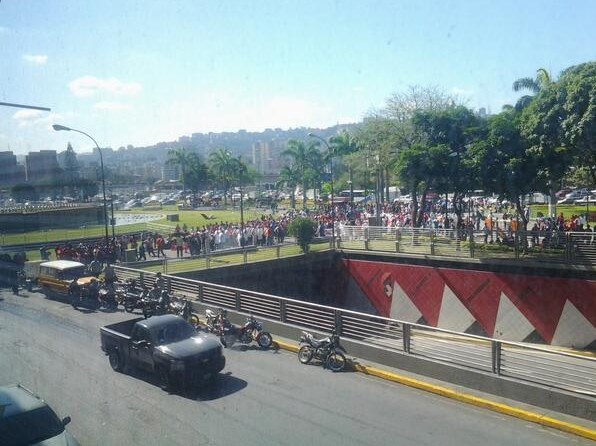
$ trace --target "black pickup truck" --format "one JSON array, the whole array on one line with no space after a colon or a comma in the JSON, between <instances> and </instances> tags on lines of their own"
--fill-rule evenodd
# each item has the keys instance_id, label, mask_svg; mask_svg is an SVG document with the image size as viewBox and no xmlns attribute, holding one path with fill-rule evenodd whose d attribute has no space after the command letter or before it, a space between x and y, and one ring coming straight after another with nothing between
<instances>
[{"instance_id":1,"label":"black pickup truck","mask_svg":"<svg viewBox=\"0 0 596 446\"><path fill-rule=\"evenodd\" d=\"M101 348L108 357L111 367L117 371L124 371L126 367L137 367L155 373L159 380L160 385L165 391L180 387L191 387L209 380L214 380L225 365L225 358L222 352L222 345L216 337L196 331L194 327L177 315L161 315L147 319L139 318L109 325L100 328Z\"/></svg>"}]
</instances>

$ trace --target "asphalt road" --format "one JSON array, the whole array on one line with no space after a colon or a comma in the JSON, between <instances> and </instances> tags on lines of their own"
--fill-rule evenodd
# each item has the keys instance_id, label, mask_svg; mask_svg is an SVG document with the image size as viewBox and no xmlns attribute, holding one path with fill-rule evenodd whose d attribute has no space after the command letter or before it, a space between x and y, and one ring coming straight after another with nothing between
<instances>
[{"instance_id":1,"label":"asphalt road","mask_svg":"<svg viewBox=\"0 0 596 446\"><path fill-rule=\"evenodd\" d=\"M0 293L0 385L21 382L42 396L62 416L70 415L73 420L68 428L83 445L337 445L443 445L447 446L484 445L586 445L594 443L577 437L406 387L350 372L335 374L318 366L303 366L292 353L235 348L226 350L227 363L216 388L203 390L193 397L166 393L156 386L153 377L136 372L130 376L113 372L100 349L99 326L129 318L126 313L84 313L62 303L45 299L40 294L23 292L17 297L4 288Z\"/></svg>"}]
</instances>

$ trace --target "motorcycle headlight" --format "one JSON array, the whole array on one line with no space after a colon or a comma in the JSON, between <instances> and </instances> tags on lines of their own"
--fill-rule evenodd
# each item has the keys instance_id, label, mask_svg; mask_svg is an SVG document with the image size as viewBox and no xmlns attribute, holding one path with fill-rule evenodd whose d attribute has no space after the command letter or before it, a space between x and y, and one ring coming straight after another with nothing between
<instances>
[{"instance_id":1,"label":"motorcycle headlight","mask_svg":"<svg viewBox=\"0 0 596 446\"><path fill-rule=\"evenodd\" d=\"M185 367L184 361L179 360L175 360L171 362L170 366L170 370L173 371L183 371Z\"/></svg>"}]
</instances>

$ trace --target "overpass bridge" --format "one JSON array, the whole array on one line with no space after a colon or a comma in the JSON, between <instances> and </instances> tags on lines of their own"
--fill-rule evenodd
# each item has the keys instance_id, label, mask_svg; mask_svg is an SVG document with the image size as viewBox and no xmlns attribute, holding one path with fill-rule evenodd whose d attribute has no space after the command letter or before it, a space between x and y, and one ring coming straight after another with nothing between
<instances>
[{"instance_id":1,"label":"overpass bridge","mask_svg":"<svg viewBox=\"0 0 596 446\"><path fill-rule=\"evenodd\" d=\"M596 420L596 358L589 354L584 355L558 349L473 335L362 313L185 278L165 275L170 292L193 300L194 305L201 308L208 306L222 307L241 313L251 313L267 320L274 328L272 333L297 340L301 329L329 332L335 328L348 345L350 353L360 358L373 361L499 395L557 411ZM119 279L134 279L149 287L154 281L155 273L117 266L116 271Z\"/></svg>"}]
</instances>

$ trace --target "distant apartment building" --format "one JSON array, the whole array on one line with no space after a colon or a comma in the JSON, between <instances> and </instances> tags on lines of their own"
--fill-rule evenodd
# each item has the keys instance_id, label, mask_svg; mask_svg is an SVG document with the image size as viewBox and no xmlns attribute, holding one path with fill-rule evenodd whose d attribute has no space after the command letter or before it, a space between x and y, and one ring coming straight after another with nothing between
<instances>
[{"instance_id":1,"label":"distant apartment building","mask_svg":"<svg viewBox=\"0 0 596 446\"><path fill-rule=\"evenodd\" d=\"M55 180L59 170L59 166L57 160L57 152L54 150L42 150L38 152L29 152L25 159L27 182L46 182Z\"/></svg>"},{"instance_id":2,"label":"distant apartment building","mask_svg":"<svg viewBox=\"0 0 596 446\"><path fill-rule=\"evenodd\" d=\"M26 178L25 170L25 166L17 163L16 155L14 155L12 151L4 151L0 153L0 186L12 186L16 184L25 182Z\"/></svg>"},{"instance_id":3,"label":"distant apartment building","mask_svg":"<svg viewBox=\"0 0 596 446\"><path fill-rule=\"evenodd\" d=\"M178 165L170 164L167 163L161 166L161 179L165 181L169 181L176 180L180 179L180 169Z\"/></svg>"},{"instance_id":4,"label":"distant apartment building","mask_svg":"<svg viewBox=\"0 0 596 446\"><path fill-rule=\"evenodd\" d=\"M285 140L272 140L270 141L254 143L252 147L252 163L256 171L265 177L276 177L285 163L282 153L287 148L287 144Z\"/></svg>"}]
</instances>

